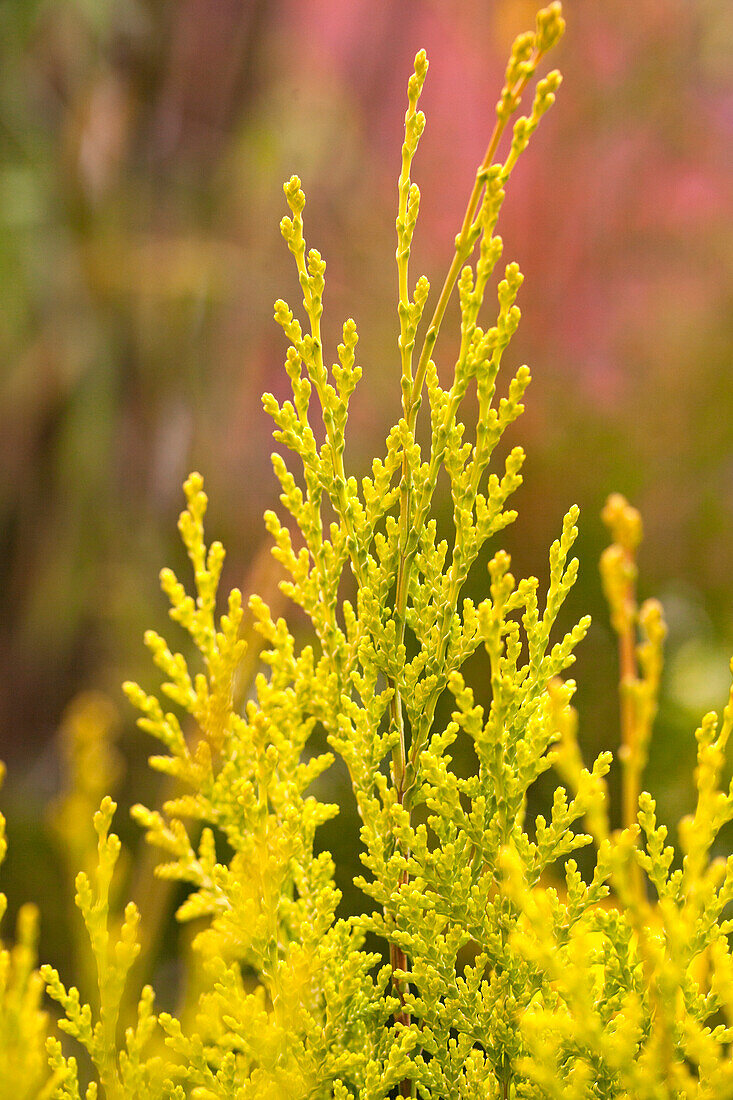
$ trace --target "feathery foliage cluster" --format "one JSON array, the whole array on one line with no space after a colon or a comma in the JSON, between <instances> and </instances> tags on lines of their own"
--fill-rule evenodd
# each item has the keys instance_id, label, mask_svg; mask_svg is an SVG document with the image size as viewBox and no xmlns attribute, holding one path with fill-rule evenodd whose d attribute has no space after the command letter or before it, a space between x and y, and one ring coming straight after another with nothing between
<instances>
[{"instance_id":1,"label":"feathery foliage cluster","mask_svg":"<svg viewBox=\"0 0 733 1100\"><path fill-rule=\"evenodd\" d=\"M424 1100L733 1098L733 962L727 906L733 898L733 861L711 861L711 845L733 813L733 792L720 790L726 745L733 727L733 693L721 721L709 713L699 728L696 811L679 824L680 861L641 783L657 703L665 628L659 603L635 604L635 551L641 535L640 516L618 495L603 513L613 538L601 567L621 659L622 829L611 831L606 794L609 751L585 768L577 741L572 680L564 678L590 620L557 635L557 617L576 576L577 508L570 509L550 550L547 592L534 577L517 582L501 549L489 561L487 595L477 606L461 593L487 542L517 517L507 501L521 483L522 449L513 448L497 471L491 462L504 432L520 415L530 375L525 365L497 390L500 364L519 322L520 269L509 262L495 285L499 312L489 328L478 320L503 248L496 226L511 172L561 83L557 70L538 79L529 115L515 120L503 160L498 151L526 87L565 29L559 3L552 3L514 44L486 155L478 170L448 274L428 320L429 281L409 282L409 258L421 196L409 173L426 120L417 106L428 68L421 51L410 79L396 219L402 412L372 470L361 482L346 472L345 439L349 402L361 377L354 321L346 321L334 366L327 368L321 334L325 262L304 242L304 195L295 176L284 187L290 214L280 223L303 289L302 320L280 300L274 314L285 334L292 401L263 397L278 443L295 457L292 470L279 452L272 457L289 523L266 513L286 594L312 623L313 644L302 645L259 597L249 601L263 645L260 670L242 707L234 687L244 654L242 596L234 589L220 617L216 602L225 550L203 538L207 500L199 474L190 475L179 528L194 570L193 596L169 569L160 575L172 614L197 653L196 665L152 631L145 641L164 678L160 697L126 684L141 726L162 744L150 764L170 780L172 793L159 810L135 806L134 817L165 856L156 874L188 888L177 918L194 924L188 990L181 1013L155 1012L152 988L145 985L132 1015L125 1006L125 985L140 950L136 905L119 914L109 893L121 843L110 830L115 805L106 795L94 816L95 841L84 832L91 770L110 776L115 757L80 724L69 753L77 765L77 796L57 807L56 820L83 869L76 878L76 901L85 925L96 992L88 1002L50 967L35 971L35 918L29 909L21 914L18 947L0 952L0 1096L172 1100L420 1097ZM341 918L332 857L316 845L317 828L339 812L311 792L336 753L348 768L361 822L361 889L372 905L365 914ZM442 387L433 356L448 302L457 284L461 316L460 343L450 384ZM548 819L527 815L527 793L539 776L553 768L561 778ZM58 1025L89 1057L82 1065L53 1034L40 1003L43 982L62 1012ZM440 539L432 504L442 471L451 489L454 532ZM491 683L472 689L462 670L480 646L488 653ZM458 738L471 746L476 769L467 779L452 769L451 747ZM583 877L572 853L594 846L591 872ZM313 752L308 741L322 730L332 751ZM424 393L429 432L417 435ZM453 715L444 723L438 703L451 697Z\"/></svg>"}]
</instances>

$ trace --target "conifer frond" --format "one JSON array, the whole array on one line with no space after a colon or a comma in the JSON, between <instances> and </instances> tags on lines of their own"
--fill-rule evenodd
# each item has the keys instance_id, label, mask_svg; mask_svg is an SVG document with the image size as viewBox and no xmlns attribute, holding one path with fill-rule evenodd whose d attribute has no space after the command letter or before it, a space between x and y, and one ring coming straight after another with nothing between
<instances>
[{"instance_id":1,"label":"conifer frond","mask_svg":"<svg viewBox=\"0 0 733 1100\"><path fill-rule=\"evenodd\" d=\"M730 948L733 859L713 859L713 844L733 815L733 788L720 788L733 721L733 690L723 715L706 714L697 733L696 806L679 827L680 858L642 782L659 694L665 626L660 604L636 599L640 514L616 494L603 511L613 540L600 565L620 655L622 827L614 831L607 784L611 752L584 766L568 673L591 619L564 624L564 605L577 576L578 508L570 508L551 547L546 581L515 578L509 555L493 541L518 516L510 501L522 481L524 450L516 445L497 463L497 447L523 410L530 368L504 369L520 319L521 271L513 261L496 272L504 247L496 229L514 168L561 85L556 69L537 79L529 114L516 118L522 97L565 29L558 2L538 12L536 28L515 40L485 157L478 167L448 273L434 301L425 275L412 282L409 266L421 195L410 174L426 119L418 106L429 66L421 50L408 83L396 222L398 297L394 375L402 411L366 477L350 470L348 407L361 378L355 322L347 318L333 356L322 345L326 261L305 240L305 195L297 175L286 182L282 234L294 259L301 301L297 311L279 299L273 310L288 343L285 363L292 399L263 398L280 450L271 457L286 517L265 514L285 596L309 618L313 635L304 645L257 595L248 606L265 648L246 699L237 680L245 650L242 594L219 598L224 548L205 539L206 496L199 473L188 477L179 528L193 571L193 588L165 568L160 575L173 620L189 639L190 657L150 630L144 640L164 680L158 694L125 684L140 726L161 744L150 764L177 784L159 808L133 807L133 816L161 856L157 876L186 886L176 917L197 924L187 971L196 1006L155 1014L152 987L142 987L134 1020L121 1035L121 999L138 951L138 909L131 903L117 922L109 892L121 844L110 830L115 805L107 796L94 816L95 860L75 819L66 823L85 865L77 877L77 900L95 964L98 992L94 1005L49 966L40 971L62 1014L58 1027L88 1053L95 1077L82 1094L83 1071L46 1028L35 967L35 917L23 910L16 949L0 951L0 1068L18 1063L38 1096L59 1100L248 1100L385 1100L399 1095L431 1100L644 1100L733 1097L733 961ZM318 828L339 812L323 795L337 753L347 767L361 821L359 887L373 908L342 919L333 858L318 844ZM456 292L461 319L452 374L440 375L435 361L449 301ZM103 741L76 739L71 755L77 796L91 797L78 763L92 758L114 771ZM560 775L547 813L532 813L531 787ZM466 598L466 583L491 543L482 600ZM438 488L448 484L452 528L440 538ZM481 649L488 675L476 683L471 658ZM458 748L474 771L453 765Z\"/></svg>"}]
</instances>

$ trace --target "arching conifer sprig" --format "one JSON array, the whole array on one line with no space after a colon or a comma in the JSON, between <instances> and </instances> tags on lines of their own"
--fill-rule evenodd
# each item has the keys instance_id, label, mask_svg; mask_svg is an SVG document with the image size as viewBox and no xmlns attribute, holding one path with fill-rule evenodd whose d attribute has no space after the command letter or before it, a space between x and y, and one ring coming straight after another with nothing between
<instances>
[{"instance_id":1,"label":"arching conifer sprig","mask_svg":"<svg viewBox=\"0 0 733 1100\"><path fill-rule=\"evenodd\" d=\"M481 642L474 608L465 607L465 623L457 609L465 577L487 539L516 517L503 505L521 481L522 450L513 450L501 475L491 475L485 488L481 481L503 430L523 411L522 397L531 376L522 366L495 408L495 381L503 354L520 320L515 300L522 280L517 264L510 264L498 286L499 316L486 333L476 322L488 282L502 251L502 241L494 232L510 172L543 114L552 102L561 77L555 70L538 83L530 117L517 120L507 160L493 164L504 129L519 104L525 86L565 28L558 3L539 13L536 31L520 36L514 45L490 143L470 198L453 261L426 333L417 369L413 377L412 352L430 286L423 276L409 298L408 258L419 207L419 189L410 181L410 166L426 121L417 106L428 67L424 51L418 53L409 86L397 217L400 335L404 416L389 434L385 459L374 463L373 478L363 478L361 495L355 478L347 478L344 463L344 430L350 397L362 371L354 365L355 325L347 320L332 375L326 370L320 332L325 264L317 250L307 251L302 227L305 199L297 176L284 186L292 216L282 219L281 230L296 260L308 332L283 301L276 302L275 315L291 342L286 363L294 398L280 406L269 393L262 400L277 424L276 439L298 455L303 464L303 488L277 454L272 459L283 489L282 500L298 525L304 545L296 554L289 534L271 513L266 518L277 543L277 555L293 577L286 590L310 615L325 651L339 656L347 686L360 644L374 649L370 657L390 683L390 739L395 741L394 781L402 802L432 721L435 705L451 674ZM441 388L431 356L446 306L460 273L461 343L451 388ZM443 571L448 546L435 546L435 527L429 515L439 469L446 468L451 481L456 535L446 576ZM476 378L480 413L475 444L463 442L464 426L456 416L469 384ZM431 409L432 435L429 459L423 459L415 437L416 418L426 380ZM350 602L339 608L335 593L348 557L358 585L356 616ZM316 392L326 440L318 448L310 420L312 391ZM417 656L408 662L403 646L406 624L421 642ZM326 534L322 506L325 493L339 520ZM408 762L404 728L405 710L409 721L413 759ZM465 262L480 243L476 271Z\"/></svg>"},{"instance_id":2,"label":"arching conifer sprig","mask_svg":"<svg viewBox=\"0 0 733 1100\"><path fill-rule=\"evenodd\" d=\"M520 1023L525 1051L517 1061L525 1096L582 1100L597 1095L602 1080L608 1096L651 1100L655 1097L693 1097L697 1100L733 1095L733 962L730 941L733 924L728 915L733 897L733 857L713 858L713 845L720 845L719 833L733 818L733 784L721 785L726 752L733 727L733 688L720 720L713 711L704 716L697 732L696 798L693 812L679 821L677 853L666 826L658 820L655 798L640 787L657 700L665 629L661 605L651 598L637 608L635 552L641 537L641 516L618 494L611 495L603 512L614 540L601 559L602 575L619 644L622 763L621 818L624 828L612 833L598 787L585 820L598 845L597 867L590 888L566 866L567 893L561 905L556 887L529 886L520 861L512 861L512 890L523 915L512 931L512 942L521 955L542 970L554 996L531 1001ZM578 794L581 768L570 706L571 684L556 684L552 691L556 726L561 735L558 764ZM588 898L602 899L606 881L612 892L604 905L585 904Z\"/></svg>"},{"instance_id":3,"label":"arching conifer sprig","mask_svg":"<svg viewBox=\"0 0 733 1100\"><path fill-rule=\"evenodd\" d=\"M161 574L161 583L171 602L171 617L186 630L196 645L203 669L197 673L154 632L145 637L155 661L168 678L162 692L196 721L197 736L191 744L175 715L135 684L126 684L127 694L144 714L138 723L161 741L168 753L151 758L152 766L179 779L188 789L155 812L138 805L132 812L153 844L167 853L158 875L190 884L191 891L177 912L179 920L207 920L195 941L205 980L196 1028L184 1032L177 1018L163 1012L158 1019L178 1064L174 1076L202 1095L228 1098L237 1084L252 1078L278 1095L304 1099L336 1079L359 1085L371 1060L379 1067L393 1048L379 1024L394 1010L392 998L384 995L389 969L371 975L377 957L360 950L364 936L352 921L333 921L340 896L333 883L333 863L328 852L314 852L315 832L338 809L304 793L333 760L331 753L304 756L316 720L332 722L337 674L329 671L329 657L338 658L329 614L322 619L324 652L317 663L310 645L298 652L284 619L273 620L265 603L256 596L250 602L266 647L259 656L269 672L258 674L242 714L234 707L235 679L244 644L239 635L243 602L237 589L230 593L227 613L215 620L216 593L224 556L220 543L205 544L203 522L207 504L201 477L193 473L185 485L187 504L178 524L194 570L195 599L168 569ZM204 825L197 844L187 818ZM243 981L243 968L257 976L252 987ZM220 854L224 838L232 854L227 863Z\"/></svg>"},{"instance_id":4,"label":"arching conifer sprig","mask_svg":"<svg viewBox=\"0 0 733 1100\"><path fill-rule=\"evenodd\" d=\"M522 830L526 789L553 761L547 750L554 737L549 684L573 661L572 650L588 628L587 619L552 646L550 632L578 567L567 558L576 534L577 509L570 512L551 555L551 581L545 607L540 611L534 578L515 586L503 553L492 561L490 594L478 608L460 596L470 570L487 541L517 517L506 501L521 483L522 448L513 449L499 472L487 473L495 448L508 426L521 414L530 372L521 365L497 402L497 374L521 316L516 301L523 278L516 263L507 264L497 286L498 316L488 329L479 324L479 314L504 245L496 228L510 173L561 82L556 70L539 80L529 116L517 119L505 160L495 161L503 135L527 84L564 29L559 3L540 12L536 29L515 42L486 155L479 167L452 261L413 368L413 357L431 288L423 275L410 291L409 260L421 196L409 173L426 120L418 105L428 66L422 50L410 79L398 195L397 237L402 417L388 435L386 455L360 487L346 472L344 438L349 399L361 373L354 365L355 327L347 320L337 366L327 373L321 339L325 263L318 252L306 249L303 225L305 199L297 176L284 186L290 212L280 226L297 265L306 330L285 302L276 303L275 316L291 343L286 362L294 397L280 406L270 394L262 400L277 425L275 435L304 465L300 484L279 454L272 456L284 503L300 531L303 546L296 553L289 532L269 513L277 555L290 574L285 590L311 617L335 693L320 713L332 743L349 766L363 823L364 863L371 875L358 883L382 908L363 925L388 939L395 991L400 999L397 1027L413 1034L416 1048L441 1050L456 1022L445 1022L460 949L473 941L482 951L474 993L478 998L486 968L503 975L491 1008L478 1014L489 1031L506 1012L507 983L522 967L496 939L495 912L488 922L475 913L469 890L481 889L485 901L497 888L500 853L507 844L521 852L529 882L536 882L544 868L589 840L570 827L584 815L611 758L604 753L572 801L558 791L550 823L538 818L534 841ZM433 356L448 300L457 284L461 314L460 346L450 386L442 388ZM491 703L487 720L475 726L476 708L459 670L482 643L488 649L492 666ZM475 741L480 771L473 781L457 780L445 751L462 725ZM431 504L441 468L448 474L453 505L454 539L438 542ZM416 912L432 909L445 931L439 982L434 949L416 929ZM509 1027L488 1059L485 1068L508 1078L515 1051ZM437 701L449 683L460 706L448 730L433 729ZM461 404L475 381L479 415L474 442L467 440ZM424 456L415 436L423 389L427 390L431 428L429 452ZM426 982L441 992L438 1018L407 987L410 971L417 986ZM418 1055L409 1075L438 1089L438 1057L428 1064ZM338 600L341 571L349 560L357 588L356 606ZM425 827L413 828L411 808L425 802L438 849L432 850ZM318 447L310 418L322 420L324 442ZM391 753L391 783L380 768L386 753ZM463 895L459 870L470 851ZM332 509L338 519L326 530L326 514ZM406 630L417 644L409 657ZM463 1037L471 1049L473 1027Z\"/></svg>"}]
</instances>

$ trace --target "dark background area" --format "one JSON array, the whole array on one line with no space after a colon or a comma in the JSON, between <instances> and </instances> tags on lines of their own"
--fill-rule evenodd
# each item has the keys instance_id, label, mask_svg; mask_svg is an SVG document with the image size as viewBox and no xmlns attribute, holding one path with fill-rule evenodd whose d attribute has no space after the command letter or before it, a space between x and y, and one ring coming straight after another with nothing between
<instances>
[{"instance_id":1,"label":"dark background area","mask_svg":"<svg viewBox=\"0 0 733 1100\"><path fill-rule=\"evenodd\" d=\"M324 336L332 358L346 316L356 319L364 378L351 406L349 468L364 473L399 411L394 217L407 81L416 49L426 47L431 65L422 103L429 122L413 169L423 197L411 269L441 285L475 172L486 145L511 39L534 22L535 3L522 0L349 0L111 0L13 0L0 6L0 440L0 752L10 772L2 795L12 849L1 879L14 904L32 897L44 908L45 956L61 953L67 930L58 912L64 888L43 815L64 778L56 734L68 704L89 688L105 693L116 715L123 768L115 791L122 805L157 794L143 762L150 749L118 687L126 677L156 684L140 637L151 626L181 645L157 586L164 563L187 575L175 525L187 472L201 470L211 499L208 530L228 547L224 584L272 588L261 513L278 499L261 391L285 395L284 340L271 318L275 297L299 306L297 279L277 225L285 209L281 183L296 171L303 179L307 240L327 259ZM528 452L517 523L503 537L518 574L547 576L547 550L570 503L581 504L581 574L563 624L589 610L595 621L576 666L581 738L587 757L618 743L615 648L603 603L596 562L606 539L598 514L609 491L623 491L644 515L640 593L662 598L670 625L663 703L646 784L659 797L661 817L672 823L691 807L695 728L703 711L725 703L733 641L733 389L731 385L733 228L733 10L727 0L567 0L568 35L551 61L566 77L557 101L513 175L500 225L506 261L517 259L527 279L520 294L523 322L505 360L505 375L526 360L534 372L525 415L511 434ZM447 377L458 344L448 324L437 350L439 368ZM136 832L120 817L120 828L134 845Z\"/></svg>"}]
</instances>

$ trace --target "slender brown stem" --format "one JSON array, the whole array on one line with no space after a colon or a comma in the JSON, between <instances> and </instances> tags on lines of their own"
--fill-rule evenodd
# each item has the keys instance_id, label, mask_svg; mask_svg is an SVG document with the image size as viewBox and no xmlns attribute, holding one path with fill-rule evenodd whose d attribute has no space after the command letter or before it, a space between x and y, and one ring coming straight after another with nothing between
<instances>
[{"instance_id":1,"label":"slender brown stem","mask_svg":"<svg viewBox=\"0 0 733 1100\"><path fill-rule=\"evenodd\" d=\"M456 251L426 334L413 383L407 424L413 431L429 361L449 301L461 267L470 253L469 235L476 216L485 182L485 173L492 163L509 117L497 117L483 160L478 170L457 240ZM530 60L527 74L522 77L512 91L512 96L517 102L540 61L543 54L535 52Z\"/></svg>"},{"instance_id":2,"label":"slender brown stem","mask_svg":"<svg viewBox=\"0 0 733 1100\"><path fill-rule=\"evenodd\" d=\"M500 141L509 117L498 116L495 123L483 160L477 172L456 244L456 249L425 337L405 412L408 434L413 436L428 366L446 309L462 266L470 255L475 243L471 234L486 181L486 172L493 162ZM408 458L405 453L402 464L400 504L400 554L395 595L395 611L397 619L398 645L404 642L406 612L411 574L417 545L409 549L412 486ZM399 804L404 805L406 780L407 752L401 694L396 680L390 680L393 693L390 703L391 727L397 731L398 739L392 754L393 781ZM512 91L516 103L543 55L535 50L525 74L517 83ZM392 970L408 970L405 952L393 944L389 946ZM403 1005L406 991L405 983L392 980L395 992ZM408 1027L411 1018L406 1009L402 1007L396 1015L396 1021ZM406 1079L400 1084L400 1095L412 1096L412 1083ZM416 744L410 758L413 767L417 767ZM407 883L406 871L400 881Z\"/></svg>"},{"instance_id":3,"label":"slender brown stem","mask_svg":"<svg viewBox=\"0 0 733 1100\"><path fill-rule=\"evenodd\" d=\"M413 383L406 415L407 426L410 433L414 432L427 370L445 312L462 266L468 258L473 248L470 232L475 220L486 179L485 174L492 163L509 118L497 117L482 163L477 172L456 245L456 250L444 283L424 340ZM405 454L402 467L402 487L400 509L402 542L395 599L395 608L399 621L400 641L404 640L404 620L414 551L407 553L407 543L410 513L411 483L408 460ZM520 79L511 94L517 103L543 55L536 51L530 60L527 73ZM397 728L401 726L401 709ZM393 710L393 718L397 719L397 713Z\"/></svg>"},{"instance_id":4,"label":"slender brown stem","mask_svg":"<svg viewBox=\"0 0 733 1100\"><path fill-rule=\"evenodd\" d=\"M390 961L393 971L398 970L404 970L407 962L404 950L395 944L390 944ZM395 1016L396 1021L405 1026L409 1026L409 1014L404 1007L405 995L406 991L402 983L396 984L396 992L402 1006Z\"/></svg>"}]
</instances>

